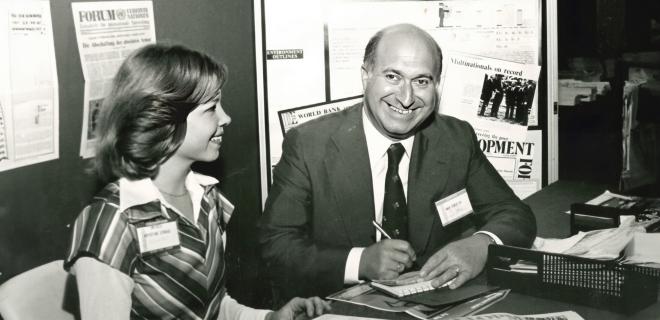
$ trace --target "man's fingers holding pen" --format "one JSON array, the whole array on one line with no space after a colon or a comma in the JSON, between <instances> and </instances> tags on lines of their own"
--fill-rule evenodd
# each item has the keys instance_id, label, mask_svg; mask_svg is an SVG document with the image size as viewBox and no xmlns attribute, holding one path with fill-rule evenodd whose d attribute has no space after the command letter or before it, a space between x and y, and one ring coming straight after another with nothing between
<instances>
[{"instance_id":1,"label":"man's fingers holding pen","mask_svg":"<svg viewBox=\"0 0 660 320\"><path fill-rule=\"evenodd\" d=\"M413 258L411 257L406 253L404 253L400 251L385 251L385 253L384 254L389 256L390 260L395 263L396 266L401 265L405 268L399 270L399 267L396 268L398 273L399 272L400 272L407 268L413 267L412 266L413 262Z\"/></svg>"},{"instance_id":2,"label":"man's fingers holding pen","mask_svg":"<svg viewBox=\"0 0 660 320\"><path fill-rule=\"evenodd\" d=\"M415 252L409 242L402 240L395 240L385 239L378 243L382 243L387 246L388 246L397 251L404 252L411 261L415 261L416 260L416 256Z\"/></svg>"},{"instance_id":3,"label":"man's fingers holding pen","mask_svg":"<svg viewBox=\"0 0 660 320\"><path fill-rule=\"evenodd\" d=\"M403 264L407 268L411 267L413 262L417 259L414 251L408 242L403 240L396 240L386 239L379 242L369 247L375 247L379 249L385 260L389 260Z\"/></svg>"}]
</instances>

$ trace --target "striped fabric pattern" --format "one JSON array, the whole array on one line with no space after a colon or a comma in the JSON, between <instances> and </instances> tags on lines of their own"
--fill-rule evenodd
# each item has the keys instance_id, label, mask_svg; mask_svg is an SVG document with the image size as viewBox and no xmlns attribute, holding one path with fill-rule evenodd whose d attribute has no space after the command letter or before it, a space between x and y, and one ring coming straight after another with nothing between
<instances>
[{"instance_id":1,"label":"striped fabric pattern","mask_svg":"<svg viewBox=\"0 0 660 320\"><path fill-rule=\"evenodd\" d=\"M219 311L220 303L225 294L225 267L223 255L222 235L224 231L221 226L222 204L218 191L215 186L205 186L196 226L156 200L119 212L119 185L114 182L105 187L81 213L77 219L73 228L71 243L64 265L67 270L74 264L77 258L84 256L93 257L130 276L134 280L135 286L132 295L131 319L215 319ZM178 229L181 247L161 252L140 255L136 229L141 223L155 221L176 221Z\"/></svg>"}]
</instances>

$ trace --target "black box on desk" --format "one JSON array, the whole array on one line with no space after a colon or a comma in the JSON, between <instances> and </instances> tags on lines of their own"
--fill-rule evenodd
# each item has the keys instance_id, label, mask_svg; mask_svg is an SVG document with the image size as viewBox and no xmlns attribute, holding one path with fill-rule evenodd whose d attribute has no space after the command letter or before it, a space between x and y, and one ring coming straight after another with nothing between
<instances>
[{"instance_id":1,"label":"black box on desk","mask_svg":"<svg viewBox=\"0 0 660 320\"><path fill-rule=\"evenodd\" d=\"M506 246L490 245L489 249L487 265L486 264L488 284L509 288L513 291L544 298L585 305L593 307L607 309L615 312L631 314L656 302L658 294L658 276L645 272L646 268L621 264L614 260L604 261ZM534 273L529 268L525 271L512 271L511 266L522 261L529 264L537 265Z\"/></svg>"},{"instance_id":2,"label":"black box on desk","mask_svg":"<svg viewBox=\"0 0 660 320\"><path fill-rule=\"evenodd\" d=\"M588 231L600 229L613 228L618 227L620 223L620 216L625 215L636 216L644 212L640 209L627 209L579 203L571 204L570 228L570 232L572 235L576 234L580 231Z\"/></svg>"}]
</instances>

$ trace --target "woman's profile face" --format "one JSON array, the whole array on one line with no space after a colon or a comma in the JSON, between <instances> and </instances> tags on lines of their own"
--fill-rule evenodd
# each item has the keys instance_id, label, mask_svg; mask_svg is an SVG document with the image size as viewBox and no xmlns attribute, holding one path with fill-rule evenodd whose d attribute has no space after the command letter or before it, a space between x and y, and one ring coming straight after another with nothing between
<instances>
[{"instance_id":1,"label":"woman's profile face","mask_svg":"<svg viewBox=\"0 0 660 320\"><path fill-rule=\"evenodd\" d=\"M231 123L231 118L225 112L220 102L220 95L218 98L194 108L187 116L187 127L184 141L173 156L181 158L185 160L210 162L216 160L219 155L219 151L222 143L225 127Z\"/></svg>"}]
</instances>

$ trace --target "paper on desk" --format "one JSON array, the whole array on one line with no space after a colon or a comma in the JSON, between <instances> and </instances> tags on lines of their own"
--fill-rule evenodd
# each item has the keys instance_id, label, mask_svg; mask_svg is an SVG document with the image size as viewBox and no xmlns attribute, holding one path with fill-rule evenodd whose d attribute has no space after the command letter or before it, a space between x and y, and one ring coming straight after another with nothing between
<instances>
[{"instance_id":1,"label":"paper on desk","mask_svg":"<svg viewBox=\"0 0 660 320\"><path fill-rule=\"evenodd\" d=\"M524 315L518 315L507 313L495 313L469 316L457 318L453 320L561 320L585 320L579 314L573 311L565 311L561 312L549 313L544 314Z\"/></svg>"},{"instance_id":2,"label":"paper on desk","mask_svg":"<svg viewBox=\"0 0 660 320\"><path fill-rule=\"evenodd\" d=\"M627 208L626 205L633 202L635 198L633 197L614 193L609 191L610 190L605 190L604 192L589 201L585 202L585 204L590 205L599 205L611 207L613 206L619 208ZM613 205L612 203L615 199L620 200L621 204L617 204ZM570 209L564 213L571 214Z\"/></svg>"},{"instance_id":3,"label":"paper on desk","mask_svg":"<svg viewBox=\"0 0 660 320\"><path fill-rule=\"evenodd\" d=\"M431 313L418 309L420 305L405 311L410 315L422 320L431 320L454 319L458 317L470 315L480 312L483 310L500 301L506 297L510 291L510 289L503 289L488 294L482 295L467 301L446 307L446 308L437 310Z\"/></svg>"},{"instance_id":4,"label":"paper on desk","mask_svg":"<svg viewBox=\"0 0 660 320\"><path fill-rule=\"evenodd\" d=\"M563 252L565 254L595 259L613 259L618 258L620 253L630 241L636 232L645 232L644 228L640 226L627 226L625 227L613 228L589 231L585 235L578 243L569 249Z\"/></svg>"},{"instance_id":5,"label":"paper on desk","mask_svg":"<svg viewBox=\"0 0 660 320\"><path fill-rule=\"evenodd\" d=\"M660 244L660 233L636 233L630 243L626 248L626 258L624 263L637 264L646 264L651 263L656 264L660 264L660 250L657 249L658 244ZM651 266L654 267L658 266Z\"/></svg>"},{"instance_id":6,"label":"paper on desk","mask_svg":"<svg viewBox=\"0 0 660 320\"><path fill-rule=\"evenodd\" d=\"M533 249L536 250L552 253L562 253L566 251L572 247L582 239L587 234L584 232L580 232L575 235L568 238L562 239L555 239L553 238L547 239L539 237L536 237L533 244Z\"/></svg>"},{"instance_id":7,"label":"paper on desk","mask_svg":"<svg viewBox=\"0 0 660 320\"><path fill-rule=\"evenodd\" d=\"M593 205L601 205L608 201L612 200L613 199L620 199L630 201L634 200L634 198L629 196L622 195L610 192L609 190L605 190L603 193L592 199L587 202L586 203L586 204Z\"/></svg>"},{"instance_id":8,"label":"paper on desk","mask_svg":"<svg viewBox=\"0 0 660 320\"><path fill-rule=\"evenodd\" d=\"M312 319L315 320L376 320L376 319L380 320L380 318L359 317L355 316L351 316L334 314L325 314L323 315Z\"/></svg>"},{"instance_id":9,"label":"paper on desk","mask_svg":"<svg viewBox=\"0 0 660 320\"><path fill-rule=\"evenodd\" d=\"M538 237L534 240L533 249L546 252L564 254L596 259L613 259L618 258L620 253L628 244L636 233L645 233L643 223L634 223L630 225L622 225L617 228L602 229L585 232L581 232L571 237L564 239L546 239Z\"/></svg>"}]
</instances>

